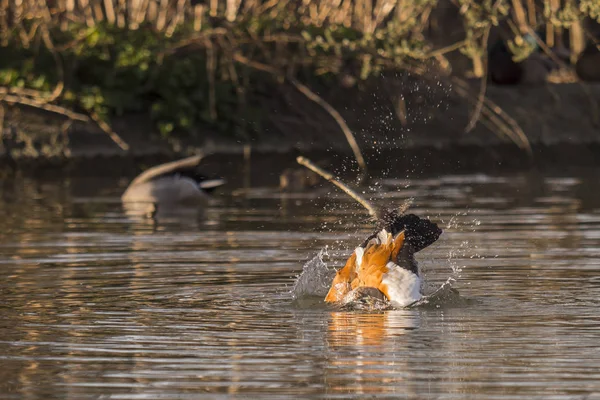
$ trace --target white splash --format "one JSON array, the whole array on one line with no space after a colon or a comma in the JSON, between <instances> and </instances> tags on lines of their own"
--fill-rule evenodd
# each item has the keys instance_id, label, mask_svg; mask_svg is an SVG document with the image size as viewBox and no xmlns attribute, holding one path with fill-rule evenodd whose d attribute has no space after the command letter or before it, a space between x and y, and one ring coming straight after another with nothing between
<instances>
[{"instance_id":1,"label":"white splash","mask_svg":"<svg viewBox=\"0 0 600 400\"><path fill-rule=\"evenodd\" d=\"M332 280L336 272L334 268L329 268L324 260L324 257L328 256L328 248L326 247L320 250L318 254L303 265L303 271L297 278L291 291L292 298L296 299L304 297L319 296L324 298L328 291Z\"/></svg>"},{"instance_id":2,"label":"white splash","mask_svg":"<svg viewBox=\"0 0 600 400\"><path fill-rule=\"evenodd\" d=\"M461 304L466 300L460 297L459 293L453 286L461 278L461 274L465 266L460 263L466 258L484 258L477 253L477 246L472 245L468 240L464 240L458 245L449 250L446 256L436 260L427 259L419 261L422 279L421 291L423 298L411 306L438 307ZM329 248L325 247L319 251L317 255L304 264L303 270L296 280L290 294L294 300L310 299L309 303L310 307L320 304L328 291L336 271L341 265L329 266L326 261L330 257ZM458 213L450 218L445 225L447 230L463 231L476 230L482 222L476 219L463 222L461 217L467 216L467 212ZM442 260L452 271L443 283L427 281L427 269L433 267L437 268ZM339 255L336 250L334 258ZM319 303L315 303L319 297Z\"/></svg>"}]
</instances>

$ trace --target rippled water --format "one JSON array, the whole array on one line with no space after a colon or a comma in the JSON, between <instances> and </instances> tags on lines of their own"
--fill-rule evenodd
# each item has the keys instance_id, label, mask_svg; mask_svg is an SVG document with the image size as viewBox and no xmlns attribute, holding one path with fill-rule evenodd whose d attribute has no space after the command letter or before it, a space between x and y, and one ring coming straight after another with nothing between
<instances>
[{"instance_id":1,"label":"rippled water","mask_svg":"<svg viewBox=\"0 0 600 400\"><path fill-rule=\"evenodd\" d=\"M290 292L305 263L327 246L327 265L337 266L370 229L365 213L358 206L326 185L317 192L281 196L275 188L254 188L243 193L230 186L202 214L166 215L154 221L127 216L118 200L127 182L115 179L37 181L20 177L4 180L0 188L0 398L9 399L376 398L445 399L600 399L600 171L584 171L560 176L531 173L496 176L480 175L441 176L435 179L385 179L371 194L379 204L398 203L410 196L416 197L412 212L429 216L446 228L440 240L419 256L428 281L436 287L452 276L464 303L375 313L336 311L322 305L318 298L293 299Z\"/></svg>"}]
</instances>

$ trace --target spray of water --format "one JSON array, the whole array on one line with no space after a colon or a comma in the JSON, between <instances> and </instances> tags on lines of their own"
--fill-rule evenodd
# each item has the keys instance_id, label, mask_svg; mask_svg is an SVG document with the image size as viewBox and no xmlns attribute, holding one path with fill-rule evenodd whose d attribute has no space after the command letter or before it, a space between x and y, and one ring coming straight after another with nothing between
<instances>
[{"instance_id":1,"label":"spray of water","mask_svg":"<svg viewBox=\"0 0 600 400\"><path fill-rule=\"evenodd\" d=\"M410 75L394 77L399 82L398 93L394 94L404 106L410 106L410 111L403 116L411 123L418 121L426 123L432 118L429 109L443 106L450 90L439 81L430 81L419 79L413 79ZM397 110L389 106L379 109L378 102L374 101L372 110L379 111L380 118L370 124L369 129L361 129L360 134L363 140L370 145L376 156L381 154L383 149L393 144L401 148L404 140L404 132L410 131L410 127L405 124L400 130L395 122ZM319 254L305 264L302 272L298 277L291 292L293 298L297 299L306 296L325 296L335 273L334 268L329 268L323 258L328 255L327 249L322 249ZM441 286L432 286L426 289L426 294L451 293L454 282L459 279L463 266L459 265L459 261L470 250L469 243L465 241L456 249L452 249L447 256L447 262L452 270L451 274ZM384 192L380 182L372 182L372 185L363 189L360 193L372 202ZM458 220L457 216L451 218L446 229L458 228ZM332 227L325 223L323 227L325 231L331 231ZM387 98L392 93L387 90L382 91ZM391 171L383 170L383 180ZM419 106L425 99L428 107ZM405 183L404 189L408 189L410 185ZM346 166L342 166L342 170L346 171ZM395 176L399 171L394 171Z\"/></svg>"},{"instance_id":2,"label":"spray of water","mask_svg":"<svg viewBox=\"0 0 600 400\"><path fill-rule=\"evenodd\" d=\"M466 301L459 296L458 292L453 286L460 279L464 266L459 262L467 258L484 258L476 253L476 249L466 240L451 249L446 256L444 264L450 268L452 272L442 284L429 284L426 279L423 289L424 298L413 306L436 307L462 304ZM335 272L336 268L329 266L326 261L330 256L330 249L326 246L314 257L305 263L302 272L297 278L291 291L292 299L297 300L310 297L323 299L327 293ZM460 231L475 230L481 223L477 220L463 221L467 213L463 212L452 216L445 226L446 230ZM439 260L426 260L428 264L440 264ZM426 274L426 266L422 264L424 277Z\"/></svg>"},{"instance_id":3,"label":"spray of water","mask_svg":"<svg viewBox=\"0 0 600 400\"><path fill-rule=\"evenodd\" d=\"M321 249L317 255L305 263L302 273L298 276L290 292L294 300L306 297L312 297L314 296L325 297L329 289L329 286L336 272L334 268L329 268L324 259L329 255L327 246L323 249Z\"/></svg>"}]
</instances>

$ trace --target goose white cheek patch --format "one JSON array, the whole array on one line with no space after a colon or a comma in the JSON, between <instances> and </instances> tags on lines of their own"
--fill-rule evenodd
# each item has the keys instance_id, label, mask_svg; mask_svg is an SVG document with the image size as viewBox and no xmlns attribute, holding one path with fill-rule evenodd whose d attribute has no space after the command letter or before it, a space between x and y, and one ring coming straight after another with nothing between
<instances>
[{"instance_id":1,"label":"goose white cheek patch","mask_svg":"<svg viewBox=\"0 0 600 400\"><path fill-rule=\"evenodd\" d=\"M207 180L200 182L198 186L203 189L209 189L218 187L223 185L226 183L225 180L221 179L209 179L211 180Z\"/></svg>"}]
</instances>

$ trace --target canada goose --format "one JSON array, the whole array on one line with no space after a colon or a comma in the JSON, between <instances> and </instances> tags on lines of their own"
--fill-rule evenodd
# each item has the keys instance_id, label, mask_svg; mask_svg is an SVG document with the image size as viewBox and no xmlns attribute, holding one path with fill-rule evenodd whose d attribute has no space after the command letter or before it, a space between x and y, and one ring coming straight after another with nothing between
<instances>
[{"instance_id":1,"label":"canada goose","mask_svg":"<svg viewBox=\"0 0 600 400\"><path fill-rule=\"evenodd\" d=\"M197 167L202 158L201 154L191 157L159 165L148 169L133 180L121 197L123 202L130 203L176 204L181 203L195 204L208 198L207 194L211 193L214 189L226 183L224 179L211 179L198 172Z\"/></svg>"}]
</instances>

